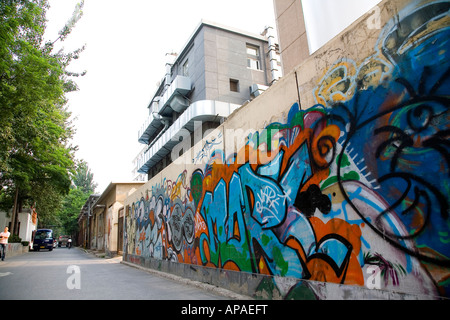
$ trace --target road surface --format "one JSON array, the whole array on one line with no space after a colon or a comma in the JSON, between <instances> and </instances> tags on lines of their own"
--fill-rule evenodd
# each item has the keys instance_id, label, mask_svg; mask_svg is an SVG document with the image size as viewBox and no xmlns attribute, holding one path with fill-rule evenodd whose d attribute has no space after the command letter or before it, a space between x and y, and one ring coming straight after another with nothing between
<instances>
[{"instance_id":1,"label":"road surface","mask_svg":"<svg viewBox=\"0 0 450 320\"><path fill-rule=\"evenodd\" d=\"M55 248L52 252L45 250L38 252L31 252L15 257L6 257L5 261L0 261L0 300L89 300L93 299L100 300L223 300L228 298L221 295L169 279L159 277L121 263L121 259L116 258L110 259L99 258L80 249Z\"/></svg>"}]
</instances>

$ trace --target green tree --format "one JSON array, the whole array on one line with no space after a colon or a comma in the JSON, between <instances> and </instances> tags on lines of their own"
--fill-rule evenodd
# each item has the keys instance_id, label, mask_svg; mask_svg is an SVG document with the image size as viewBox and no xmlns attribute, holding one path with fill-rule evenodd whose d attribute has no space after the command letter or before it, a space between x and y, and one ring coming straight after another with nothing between
<instances>
[{"instance_id":1,"label":"green tree","mask_svg":"<svg viewBox=\"0 0 450 320\"><path fill-rule=\"evenodd\" d=\"M77 163L77 168L72 178L73 183L69 192L63 199L63 203L58 214L60 224L63 228L65 234L74 235L78 230L78 217L82 207L91 194L95 192L97 185L94 181L93 176L86 162L82 160Z\"/></svg>"},{"instance_id":2,"label":"green tree","mask_svg":"<svg viewBox=\"0 0 450 320\"><path fill-rule=\"evenodd\" d=\"M77 90L72 76L80 76L67 70L71 61L77 58L84 47L69 53L61 51L53 52L55 43L65 39L82 15L83 0L77 7L72 17L60 33L55 41L45 43L43 39L46 23L46 13L49 7L48 0L1 0L0 5L0 178L0 208L8 210L13 207L12 221L16 221L15 214L24 205L36 204L41 223L51 222L61 203L63 197L70 189L71 184L70 173L75 170L74 157L75 148L69 144L74 132L69 120L70 114L65 106L67 102L66 93ZM17 233L17 224L13 224L12 233Z\"/></svg>"},{"instance_id":3,"label":"green tree","mask_svg":"<svg viewBox=\"0 0 450 320\"><path fill-rule=\"evenodd\" d=\"M79 161L78 162L76 171L72 178L72 181L75 186L83 191L83 193L88 194L94 193L98 185L94 182L94 176L90 169L89 168L87 163L83 160Z\"/></svg>"}]
</instances>

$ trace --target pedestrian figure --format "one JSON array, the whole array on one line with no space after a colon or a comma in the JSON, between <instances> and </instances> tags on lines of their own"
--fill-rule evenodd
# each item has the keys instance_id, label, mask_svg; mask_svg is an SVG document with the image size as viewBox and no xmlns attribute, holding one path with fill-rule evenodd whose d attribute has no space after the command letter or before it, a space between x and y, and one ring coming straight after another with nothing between
<instances>
[{"instance_id":1,"label":"pedestrian figure","mask_svg":"<svg viewBox=\"0 0 450 320\"><path fill-rule=\"evenodd\" d=\"M70 250L72 243L72 241L71 236L68 240L67 245Z\"/></svg>"},{"instance_id":2,"label":"pedestrian figure","mask_svg":"<svg viewBox=\"0 0 450 320\"><path fill-rule=\"evenodd\" d=\"M8 239L10 235L10 232L8 232L8 227L5 227L4 232L0 233L0 251L1 259L3 262L5 258L6 246L8 243Z\"/></svg>"}]
</instances>

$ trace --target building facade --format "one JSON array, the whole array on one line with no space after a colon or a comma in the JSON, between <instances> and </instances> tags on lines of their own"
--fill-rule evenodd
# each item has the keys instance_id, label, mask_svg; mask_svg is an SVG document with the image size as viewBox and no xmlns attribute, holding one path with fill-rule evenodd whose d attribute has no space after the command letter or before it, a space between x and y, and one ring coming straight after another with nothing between
<instances>
[{"instance_id":1,"label":"building facade","mask_svg":"<svg viewBox=\"0 0 450 320\"><path fill-rule=\"evenodd\" d=\"M148 181L148 177L147 172L141 174L138 170L140 169L141 159L142 155L146 152L147 148L146 145L144 148L143 146L141 150L138 154L133 160L132 165L132 169L131 176L133 181Z\"/></svg>"},{"instance_id":2,"label":"building facade","mask_svg":"<svg viewBox=\"0 0 450 320\"><path fill-rule=\"evenodd\" d=\"M37 229L38 222L36 209L32 208L25 208L18 213L18 236L24 241L28 241L31 245L31 249L32 247L33 232ZM0 211L0 229L3 233L4 228L7 227L12 231L11 220L11 211L8 215L6 212Z\"/></svg>"},{"instance_id":3,"label":"building facade","mask_svg":"<svg viewBox=\"0 0 450 320\"><path fill-rule=\"evenodd\" d=\"M78 217L78 223L79 229L78 233L76 237L77 240L75 245L81 246L86 249L90 249L91 245L91 240L93 237L94 224L93 221L93 210L96 202L101 195L95 194L91 194L83 206L80 210L80 213Z\"/></svg>"},{"instance_id":4,"label":"building facade","mask_svg":"<svg viewBox=\"0 0 450 320\"><path fill-rule=\"evenodd\" d=\"M125 198L135 191L145 183L142 182L111 182L101 195L92 195L87 201L80 214L79 220L80 230L79 240L83 247L105 253L105 255L111 257L122 253L123 242L123 205Z\"/></svg>"},{"instance_id":5,"label":"building facade","mask_svg":"<svg viewBox=\"0 0 450 320\"><path fill-rule=\"evenodd\" d=\"M196 143L194 135L195 122L201 122L201 137L206 131L216 127L242 105L256 97L281 76L279 58L272 30L268 27L264 32L264 36L250 33L206 21L202 21L179 54L169 55L172 59L166 66L166 73L148 106L149 115L138 134L138 141L147 146L137 158L138 173L148 174L149 180L177 158L181 154L172 150L182 140L189 140L189 149Z\"/></svg>"}]
</instances>

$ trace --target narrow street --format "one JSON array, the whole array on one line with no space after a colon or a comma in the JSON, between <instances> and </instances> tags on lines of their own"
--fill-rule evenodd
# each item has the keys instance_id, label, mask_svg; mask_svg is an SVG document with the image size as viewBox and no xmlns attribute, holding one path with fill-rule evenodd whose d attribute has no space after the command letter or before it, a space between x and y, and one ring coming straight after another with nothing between
<instances>
[{"instance_id":1,"label":"narrow street","mask_svg":"<svg viewBox=\"0 0 450 320\"><path fill-rule=\"evenodd\" d=\"M77 248L56 248L52 251L29 252L15 257L6 257L6 261L0 261L0 300L117 300L223 300L227 298L196 287L187 285L171 280L153 275L141 270L120 263L121 258L106 259L97 257Z\"/></svg>"}]
</instances>

